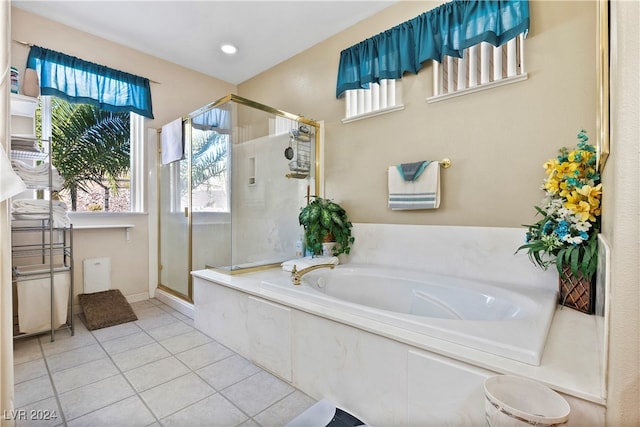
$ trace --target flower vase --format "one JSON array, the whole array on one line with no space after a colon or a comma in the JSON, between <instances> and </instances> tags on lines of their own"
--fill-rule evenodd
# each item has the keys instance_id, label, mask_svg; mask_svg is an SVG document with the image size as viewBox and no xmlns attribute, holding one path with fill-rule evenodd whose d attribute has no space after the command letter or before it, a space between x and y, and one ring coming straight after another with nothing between
<instances>
[{"instance_id":1,"label":"flower vase","mask_svg":"<svg viewBox=\"0 0 640 427\"><path fill-rule=\"evenodd\" d=\"M569 307L588 314L593 314L595 311L595 282L594 277L584 277L581 271L574 275L569 265L564 265L562 269L562 273L559 278L559 288L560 296L559 301L561 305Z\"/></svg>"}]
</instances>

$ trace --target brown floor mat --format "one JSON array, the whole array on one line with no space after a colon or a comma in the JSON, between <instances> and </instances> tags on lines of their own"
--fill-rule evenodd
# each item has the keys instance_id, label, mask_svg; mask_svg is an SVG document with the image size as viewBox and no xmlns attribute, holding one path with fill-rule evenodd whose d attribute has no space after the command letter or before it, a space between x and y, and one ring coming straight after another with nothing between
<instances>
[{"instance_id":1,"label":"brown floor mat","mask_svg":"<svg viewBox=\"0 0 640 427\"><path fill-rule=\"evenodd\" d=\"M123 295L118 289L78 295L80 305L84 314L80 315L88 330L94 330L99 329L124 323L137 320L137 317L132 308Z\"/></svg>"}]
</instances>

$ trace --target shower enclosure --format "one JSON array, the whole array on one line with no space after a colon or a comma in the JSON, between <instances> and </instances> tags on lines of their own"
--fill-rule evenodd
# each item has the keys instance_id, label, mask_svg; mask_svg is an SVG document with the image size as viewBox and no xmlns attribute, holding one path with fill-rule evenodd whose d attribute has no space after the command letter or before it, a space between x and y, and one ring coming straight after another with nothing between
<instances>
[{"instance_id":1,"label":"shower enclosure","mask_svg":"<svg viewBox=\"0 0 640 427\"><path fill-rule=\"evenodd\" d=\"M301 240L303 231L298 222L298 214L311 195L319 194L320 149L321 133L320 123L234 95L229 95L183 117L182 124L184 144L184 159L158 167L159 191L159 273L159 288L192 303L191 271L209 268L232 274L275 265L296 256L296 241Z\"/></svg>"}]
</instances>

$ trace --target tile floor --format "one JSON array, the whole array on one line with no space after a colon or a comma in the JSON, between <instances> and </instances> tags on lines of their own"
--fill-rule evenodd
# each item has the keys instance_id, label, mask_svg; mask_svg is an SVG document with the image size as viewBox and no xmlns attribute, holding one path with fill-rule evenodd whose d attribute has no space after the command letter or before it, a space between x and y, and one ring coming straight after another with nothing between
<instances>
[{"instance_id":1,"label":"tile floor","mask_svg":"<svg viewBox=\"0 0 640 427\"><path fill-rule=\"evenodd\" d=\"M14 416L18 426L182 426L282 426L313 405L315 400L263 370L194 328L192 320L156 299L131 304L138 317L137 321L89 332L78 318L75 323L75 337L67 331L57 332L55 342L50 342L50 335L14 340L15 406Z\"/></svg>"}]
</instances>

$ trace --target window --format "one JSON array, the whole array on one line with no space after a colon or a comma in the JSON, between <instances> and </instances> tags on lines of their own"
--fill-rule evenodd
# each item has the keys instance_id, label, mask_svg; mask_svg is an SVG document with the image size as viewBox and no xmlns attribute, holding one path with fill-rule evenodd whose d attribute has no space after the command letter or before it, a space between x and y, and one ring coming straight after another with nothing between
<instances>
[{"instance_id":1,"label":"window","mask_svg":"<svg viewBox=\"0 0 640 427\"><path fill-rule=\"evenodd\" d=\"M444 56L442 63L433 61L434 95L426 100L432 102L446 99L527 79L527 75L524 69L524 36L521 34L499 47L495 47L489 43L483 42L465 49L462 59L449 56Z\"/></svg>"},{"instance_id":2,"label":"window","mask_svg":"<svg viewBox=\"0 0 640 427\"><path fill-rule=\"evenodd\" d=\"M51 153L52 163L56 168L64 181L63 189L57 195L66 203L70 211L81 212L128 212L142 210L141 202L133 203L134 195L140 196L140 186L135 187L134 174L139 168L135 167L136 150L131 147L142 146L143 132L139 132L141 117L134 113L124 112L110 112L91 105L71 103L53 96L41 96L36 126L43 140L51 138Z\"/></svg>"},{"instance_id":3,"label":"window","mask_svg":"<svg viewBox=\"0 0 640 427\"><path fill-rule=\"evenodd\" d=\"M63 177L64 184L59 196L66 197L72 211L139 211L144 209L142 186L144 165L144 122L136 114L153 119L150 84L148 79L84 60L79 58L33 45L27 59L27 68L35 70L39 83L42 103L38 117L39 136L44 139L51 139L51 160ZM81 200L83 194L89 196L87 200ZM122 193L129 194L122 198Z\"/></svg>"},{"instance_id":4,"label":"window","mask_svg":"<svg viewBox=\"0 0 640 427\"><path fill-rule=\"evenodd\" d=\"M354 89L345 91L345 118L341 121L345 123L386 113L403 109L402 100L401 81L394 79L384 79L377 83L370 83L368 89Z\"/></svg>"},{"instance_id":5,"label":"window","mask_svg":"<svg viewBox=\"0 0 640 427\"><path fill-rule=\"evenodd\" d=\"M190 171L192 208L193 212L221 212L226 213L230 212L230 201L228 171L227 165L229 157L230 138L228 134L221 134L214 130L200 130L194 127L192 131L191 158L191 172L187 161L180 162L181 196L182 206L188 206L188 181Z\"/></svg>"}]
</instances>

